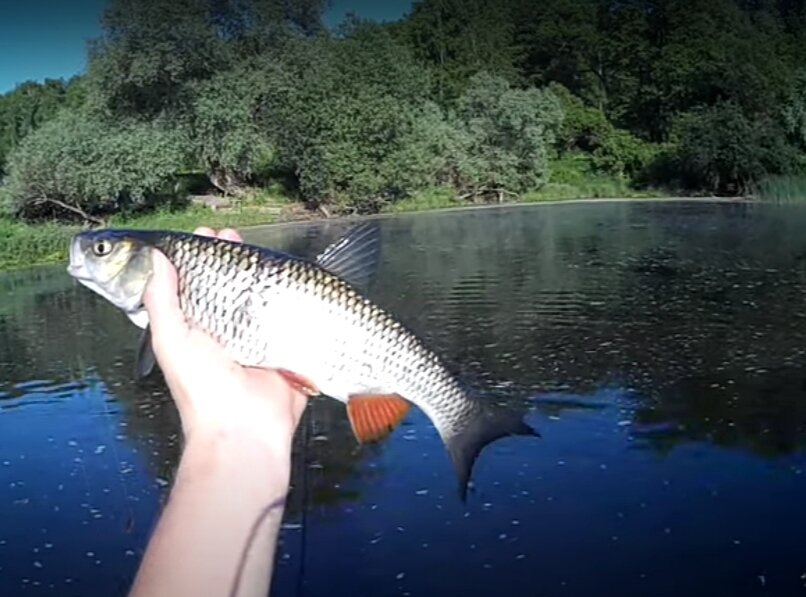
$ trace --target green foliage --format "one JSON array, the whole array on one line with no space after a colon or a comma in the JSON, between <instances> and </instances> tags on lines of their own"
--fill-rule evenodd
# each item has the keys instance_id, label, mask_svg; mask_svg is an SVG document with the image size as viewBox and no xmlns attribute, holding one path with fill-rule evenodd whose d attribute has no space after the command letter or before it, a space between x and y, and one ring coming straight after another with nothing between
<instances>
[{"instance_id":1,"label":"green foliage","mask_svg":"<svg viewBox=\"0 0 806 597\"><path fill-rule=\"evenodd\" d=\"M0 216L0 271L20 267L29 267L34 264L50 262L65 258L70 238L78 229L51 223L42 224L34 226L12 221Z\"/></svg>"},{"instance_id":2,"label":"green foliage","mask_svg":"<svg viewBox=\"0 0 806 597\"><path fill-rule=\"evenodd\" d=\"M177 195L204 191L187 183L205 176L214 188L246 199L255 187L281 186L313 207L326 204L336 211L370 212L441 203L447 199L431 189L450 189L458 200L490 200L518 196L627 194L658 184L682 185L699 192L744 193L781 176L804 171L806 147L806 12L799 2L722 0L704 3L693 0L504 0L500 1L418 0L402 23L378 24L349 19L333 32L322 27L323 0L109 0L100 37L90 46L88 74L69 82L27 83L0 98L0 174L4 175L0 209L27 217L45 217L77 211L104 214L174 201Z\"/></svg>"},{"instance_id":3,"label":"green foliage","mask_svg":"<svg viewBox=\"0 0 806 597\"><path fill-rule=\"evenodd\" d=\"M782 203L789 202L806 202L806 176L801 175L784 175L766 176L756 183L753 189L753 195L763 201Z\"/></svg>"},{"instance_id":4,"label":"green foliage","mask_svg":"<svg viewBox=\"0 0 806 597\"><path fill-rule=\"evenodd\" d=\"M140 115L154 116L166 109L175 108L183 101L182 84L189 81L209 78L227 62L226 48L209 17L209 6L207 0L177 0L171 3L160 0L111 0L103 16L103 36L92 43L90 54L89 75L94 105L97 109L117 115L131 116Z\"/></svg>"},{"instance_id":5,"label":"green foliage","mask_svg":"<svg viewBox=\"0 0 806 597\"><path fill-rule=\"evenodd\" d=\"M525 89L512 88L505 79L483 72L472 77L465 92L459 99L452 119L458 132L456 136L459 154L454 156L455 179L454 183L462 194L473 196L502 192L519 193L538 188L548 180L550 151L562 119L562 110L559 101L551 92L533 88Z\"/></svg>"},{"instance_id":6,"label":"green foliage","mask_svg":"<svg viewBox=\"0 0 806 597\"><path fill-rule=\"evenodd\" d=\"M387 206L382 210L387 213L399 213L449 208L463 205L458 199L455 190L450 187L433 187L416 193L393 204Z\"/></svg>"},{"instance_id":7,"label":"green foliage","mask_svg":"<svg viewBox=\"0 0 806 597\"><path fill-rule=\"evenodd\" d=\"M750 121L742 112L738 105L732 102L724 102L709 108L700 109L681 116L676 125L678 167L683 176L683 182L691 186L707 189L717 193L741 193L750 190L752 183L769 174L781 174L793 171L797 166L797 157L793 149L786 144L782 133L769 121Z\"/></svg>"},{"instance_id":8,"label":"green foliage","mask_svg":"<svg viewBox=\"0 0 806 597\"><path fill-rule=\"evenodd\" d=\"M806 151L806 69L801 69L793 76L791 90L788 98L782 109L782 119L785 130L794 144L799 147L802 151Z\"/></svg>"},{"instance_id":9,"label":"green foliage","mask_svg":"<svg viewBox=\"0 0 806 597\"><path fill-rule=\"evenodd\" d=\"M25 138L10 158L6 183L4 211L30 217L48 216L53 213L99 213L143 203L156 195L172 195L171 183L175 174L185 166L187 141L178 130L169 128L162 122L106 122L97 120L82 112L63 111L59 115Z\"/></svg>"},{"instance_id":10,"label":"green foliage","mask_svg":"<svg viewBox=\"0 0 806 597\"><path fill-rule=\"evenodd\" d=\"M276 151L264 131L260 128L256 115L260 108L263 94L269 80L264 71L250 68L238 68L221 72L208 80L200 83L194 88L193 119L193 137L197 159L216 185L224 191L236 191L259 174L269 169Z\"/></svg>"},{"instance_id":11,"label":"green foliage","mask_svg":"<svg viewBox=\"0 0 806 597\"><path fill-rule=\"evenodd\" d=\"M429 145L437 141L428 124L439 121L438 109L426 100L429 87L428 77L413 61L407 49L382 27L369 24L353 23L344 40L321 39L309 44L284 65L284 70L276 76L265 106L266 124L281 153L280 163L297 173L302 197L313 203L327 203L371 211L431 181L435 159Z\"/></svg>"},{"instance_id":12,"label":"green foliage","mask_svg":"<svg viewBox=\"0 0 806 597\"><path fill-rule=\"evenodd\" d=\"M589 106L562 85L553 82L547 87L560 99L565 116L558 134L558 147L561 153L572 151L584 151L592 156L591 166L595 169L612 176L636 179L641 177L657 155L658 148L623 129L616 128L607 118L601 109Z\"/></svg>"},{"instance_id":13,"label":"green foliage","mask_svg":"<svg viewBox=\"0 0 806 597\"><path fill-rule=\"evenodd\" d=\"M505 2L487 2L483 0L421 0L414 3L410 15L401 28L402 35L412 47L416 58L426 64L434 74L436 97L441 103L452 102L462 94L470 78L475 74L482 71L493 72L514 81L518 76L515 66L516 49L514 37L515 27L510 5Z\"/></svg>"},{"instance_id":14,"label":"green foliage","mask_svg":"<svg viewBox=\"0 0 806 597\"><path fill-rule=\"evenodd\" d=\"M68 83L58 80L47 80L43 83L29 81L18 86L12 91L0 97L0 174L4 173L7 154L15 147L30 133L54 117L62 106L77 106L82 102L80 80L76 78Z\"/></svg>"},{"instance_id":15,"label":"green foliage","mask_svg":"<svg viewBox=\"0 0 806 597\"><path fill-rule=\"evenodd\" d=\"M49 221L31 225L0 216L0 271L62 261L67 259L70 239L82 227ZM255 208L243 207L227 210L213 211L206 207L196 205L179 209L163 207L151 212L135 216L117 213L107 221L107 226L148 229L169 229L189 232L202 225L218 228L271 224L277 221L276 213Z\"/></svg>"}]
</instances>

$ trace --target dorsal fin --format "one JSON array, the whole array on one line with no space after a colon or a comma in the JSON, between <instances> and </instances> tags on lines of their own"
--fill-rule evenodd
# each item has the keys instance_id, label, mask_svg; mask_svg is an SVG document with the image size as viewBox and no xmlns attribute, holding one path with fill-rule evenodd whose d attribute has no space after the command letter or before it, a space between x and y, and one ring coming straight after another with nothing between
<instances>
[{"instance_id":1,"label":"dorsal fin","mask_svg":"<svg viewBox=\"0 0 806 597\"><path fill-rule=\"evenodd\" d=\"M376 222L367 222L353 227L349 232L327 247L317 256L316 260L319 265L348 282L359 290L366 290L375 274L380 254L380 238L379 227Z\"/></svg>"}]
</instances>

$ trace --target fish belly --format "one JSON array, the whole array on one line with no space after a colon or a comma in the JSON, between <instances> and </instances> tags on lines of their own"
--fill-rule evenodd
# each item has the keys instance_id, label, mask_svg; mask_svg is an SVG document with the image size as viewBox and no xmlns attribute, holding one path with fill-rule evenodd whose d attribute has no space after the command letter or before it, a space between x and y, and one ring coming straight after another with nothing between
<instances>
[{"instance_id":1,"label":"fish belly","mask_svg":"<svg viewBox=\"0 0 806 597\"><path fill-rule=\"evenodd\" d=\"M373 393L394 393L398 384L388 364L389 342L377 325L362 318L360 313L351 311L338 303L323 300L310 292L268 289L244 303L245 314L239 314L234 318L244 320L236 351L240 362L290 371L308 381L323 394L346 403L351 395Z\"/></svg>"}]
</instances>

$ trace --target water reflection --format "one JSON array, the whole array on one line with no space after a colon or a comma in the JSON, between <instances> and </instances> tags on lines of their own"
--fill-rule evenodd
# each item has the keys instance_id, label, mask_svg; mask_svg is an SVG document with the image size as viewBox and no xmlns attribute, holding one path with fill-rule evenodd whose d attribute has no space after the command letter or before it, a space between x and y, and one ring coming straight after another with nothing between
<instances>
[{"instance_id":1,"label":"water reflection","mask_svg":"<svg viewBox=\"0 0 806 597\"><path fill-rule=\"evenodd\" d=\"M481 454L467 508L457 501L453 471L436 432L418 411L382 446L357 447L340 404L324 399L313 400L295 440L293 484L274 586L277 595L406 594L486 595L506 582L514 594L577 595L601 593L601 586L616 585L622 594L782 594L804 590L799 545L806 525L797 514L806 491L801 475L806 421L806 267L806 211L795 207L692 203L601 203L413 215L383 220L384 257L371 297L399 314L432 345L475 394L532 410L528 419L544 436L536 443L502 440ZM180 448L177 414L159 377L135 384L131 376L138 331L106 302L72 283L59 267L0 276L0 505L15 514L0 521L0 593L124 594L173 473ZM310 256L349 227L347 222L247 230L246 239Z\"/></svg>"}]
</instances>

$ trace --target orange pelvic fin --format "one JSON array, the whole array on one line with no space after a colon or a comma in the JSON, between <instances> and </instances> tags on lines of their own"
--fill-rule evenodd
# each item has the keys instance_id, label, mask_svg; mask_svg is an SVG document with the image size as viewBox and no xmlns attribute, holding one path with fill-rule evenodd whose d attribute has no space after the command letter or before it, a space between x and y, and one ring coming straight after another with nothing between
<instances>
[{"instance_id":1,"label":"orange pelvic fin","mask_svg":"<svg viewBox=\"0 0 806 597\"><path fill-rule=\"evenodd\" d=\"M377 441L386 437L404 420L411 407L409 402L397 394L358 394L350 396L347 406L347 413L354 433L358 441L362 443Z\"/></svg>"},{"instance_id":2,"label":"orange pelvic fin","mask_svg":"<svg viewBox=\"0 0 806 597\"><path fill-rule=\"evenodd\" d=\"M303 376L288 370L282 369L277 369L278 373L285 378L287 382L299 391L309 396L317 396L321 394L321 392L313 382Z\"/></svg>"}]
</instances>

